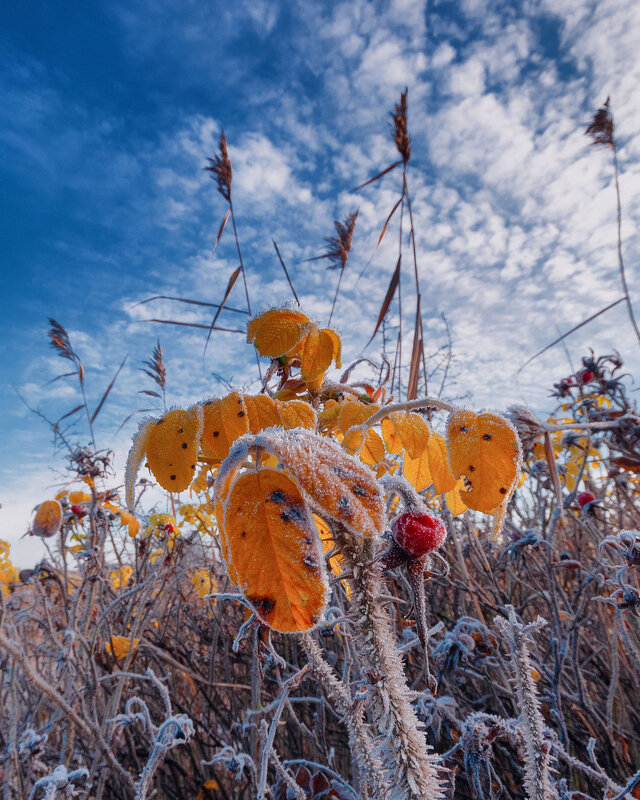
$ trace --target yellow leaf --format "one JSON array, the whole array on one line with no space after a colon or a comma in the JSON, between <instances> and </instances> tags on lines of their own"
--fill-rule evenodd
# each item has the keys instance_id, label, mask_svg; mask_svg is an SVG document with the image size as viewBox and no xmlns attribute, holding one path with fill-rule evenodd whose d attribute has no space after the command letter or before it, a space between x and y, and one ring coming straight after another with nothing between
<instances>
[{"instance_id":1,"label":"yellow leaf","mask_svg":"<svg viewBox=\"0 0 640 800\"><path fill-rule=\"evenodd\" d=\"M396 412L391 414L391 420L395 426L396 432L410 458L416 459L421 451L427 447L430 435L430 429L428 425L421 416L413 412Z\"/></svg>"},{"instance_id":2,"label":"yellow leaf","mask_svg":"<svg viewBox=\"0 0 640 800\"><path fill-rule=\"evenodd\" d=\"M449 459L455 477L465 476L468 490L460 494L468 508L487 513L493 512L500 506L505 506L512 493L518 478L521 453L518 437L513 426L500 416L492 413L475 414L474 412L461 410L451 413L448 422Z\"/></svg>"},{"instance_id":3,"label":"yellow leaf","mask_svg":"<svg viewBox=\"0 0 640 800\"><path fill-rule=\"evenodd\" d=\"M217 582L211 575L210 571L205 568L199 568L192 574L192 582L197 592L201 599L204 599L207 595L215 593L217 589Z\"/></svg>"},{"instance_id":4,"label":"yellow leaf","mask_svg":"<svg viewBox=\"0 0 640 800\"><path fill-rule=\"evenodd\" d=\"M304 340L301 357L301 378L307 383L319 380L323 376L330 365L333 358L334 348L334 343L331 337L324 331L319 331L316 325L312 324Z\"/></svg>"},{"instance_id":5,"label":"yellow leaf","mask_svg":"<svg viewBox=\"0 0 640 800\"><path fill-rule=\"evenodd\" d=\"M197 464L198 448L203 429L203 409L199 406L195 406L186 411L177 409L168 412L159 419L148 433L146 444L146 454L149 468L160 485L168 491L180 492L188 488L194 476Z\"/></svg>"},{"instance_id":6,"label":"yellow leaf","mask_svg":"<svg viewBox=\"0 0 640 800\"><path fill-rule=\"evenodd\" d=\"M275 358L285 355L295 348L304 336L310 324L308 318L301 312L285 309L274 309L263 314L250 321L247 330L247 342L253 342L260 355L267 357Z\"/></svg>"},{"instance_id":7,"label":"yellow leaf","mask_svg":"<svg viewBox=\"0 0 640 800\"><path fill-rule=\"evenodd\" d=\"M381 423L382 434L387 451L391 454L399 454L403 448L403 442L396 429L396 427L391 419L386 416Z\"/></svg>"},{"instance_id":8,"label":"yellow leaf","mask_svg":"<svg viewBox=\"0 0 640 800\"><path fill-rule=\"evenodd\" d=\"M331 551L335 543L328 525L322 518L315 514L311 514L317 527L325 556ZM329 566L333 574L339 577L342 573L343 556L339 554L333 554L329 559ZM342 580L341 583L345 591L347 599L351 598L352 591L351 588L346 580Z\"/></svg>"},{"instance_id":9,"label":"yellow leaf","mask_svg":"<svg viewBox=\"0 0 640 800\"><path fill-rule=\"evenodd\" d=\"M270 427L276 427L281 425L281 421L275 401L266 395L248 396L243 397L248 417L249 429L252 433L256 433L261 430Z\"/></svg>"},{"instance_id":10,"label":"yellow leaf","mask_svg":"<svg viewBox=\"0 0 640 800\"><path fill-rule=\"evenodd\" d=\"M385 458L385 447L382 440L375 430L368 430L366 435L364 444L359 454L360 459L366 464L372 466L377 464Z\"/></svg>"},{"instance_id":11,"label":"yellow leaf","mask_svg":"<svg viewBox=\"0 0 640 800\"><path fill-rule=\"evenodd\" d=\"M338 417L338 423L340 431L344 434L353 426L361 425L370 417L379 410L378 406L371 404L366 404L355 401L349 401L341 405Z\"/></svg>"},{"instance_id":12,"label":"yellow leaf","mask_svg":"<svg viewBox=\"0 0 640 800\"><path fill-rule=\"evenodd\" d=\"M462 500L460 494L464 489L465 484L464 479L460 479L456 484L454 488L445 494L447 506L453 517L460 515L466 511L466 506Z\"/></svg>"},{"instance_id":13,"label":"yellow leaf","mask_svg":"<svg viewBox=\"0 0 640 800\"><path fill-rule=\"evenodd\" d=\"M91 495L84 492L76 491L69 493L67 499L70 504L78 504L91 501Z\"/></svg>"},{"instance_id":14,"label":"yellow leaf","mask_svg":"<svg viewBox=\"0 0 640 800\"><path fill-rule=\"evenodd\" d=\"M317 423L317 418L316 413L310 405L300 400L293 399L288 401L276 400L276 406L283 426L287 429L300 427L314 430Z\"/></svg>"},{"instance_id":15,"label":"yellow leaf","mask_svg":"<svg viewBox=\"0 0 640 800\"><path fill-rule=\"evenodd\" d=\"M62 522L63 514L61 504L56 500L42 502L38 508L32 526L32 531L34 535L44 538L48 538L55 535L60 529Z\"/></svg>"},{"instance_id":16,"label":"yellow leaf","mask_svg":"<svg viewBox=\"0 0 640 800\"><path fill-rule=\"evenodd\" d=\"M341 357L341 349L342 349L340 336L334 330L327 328L323 329L320 333L331 339L332 345L332 359L338 369L342 366Z\"/></svg>"},{"instance_id":17,"label":"yellow leaf","mask_svg":"<svg viewBox=\"0 0 640 800\"><path fill-rule=\"evenodd\" d=\"M225 534L224 556L227 563L233 565L234 579L259 618L273 629L283 632L305 631L315 626L321 617L325 607L327 591L318 533L296 483L281 471L269 468L241 474L232 484L218 521Z\"/></svg>"},{"instance_id":18,"label":"yellow leaf","mask_svg":"<svg viewBox=\"0 0 640 800\"><path fill-rule=\"evenodd\" d=\"M386 523L383 494L371 471L354 458L346 454L338 444L332 440L302 431L293 431L276 434L268 432L256 435L254 443L277 456L285 470L294 476L301 488L328 516L344 525L355 533L366 536L375 535L383 530Z\"/></svg>"},{"instance_id":19,"label":"yellow leaf","mask_svg":"<svg viewBox=\"0 0 640 800\"><path fill-rule=\"evenodd\" d=\"M436 432L432 432L429 442L429 462L432 475L432 481L437 494L445 494L453 489L456 484L456 479L453 474L450 467L447 452L447 446L444 436Z\"/></svg>"},{"instance_id":20,"label":"yellow leaf","mask_svg":"<svg viewBox=\"0 0 640 800\"><path fill-rule=\"evenodd\" d=\"M135 639L131 641L130 637L122 636L111 636L110 641L105 644L105 648L106 652L114 656L118 660L124 659L131 649L136 650L139 644L140 639Z\"/></svg>"},{"instance_id":21,"label":"yellow leaf","mask_svg":"<svg viewBox=\"0 0 640 800\"><path fill-rule=\"evenodd\" d=\"M232 445L237 438L249 432L249 423L246 405L241 394L233 392L220 399L213 399L203 403L204 419L204 429L201 442L202 450L205 457L221 462L227 456Z\"/></svg>"},{"instance_id":22,"label":"yellow leaf","mask_svg":"<svg viewBox=\"0 0 640 800\"><path fill-rule=\"evenodd\" d=\"M429 462L429 451L426 449L421 452L417 458L413 459L406 453L403 460L403 472L404 476L419 493L427 488L432 482L431 472Z\"/></svg>"},{"instance_id":23,"label":"yellow leaf","mask_svg":"<svg viewBox=\"0 0 640 800\"><path fill-rule=\"evenodd\" d=\"M109 576L112 588L117 589L124 587L128 582L133 573L133 568L128 565L124 565L120 568L112 571Z\"/></svg>"}]
</instances>

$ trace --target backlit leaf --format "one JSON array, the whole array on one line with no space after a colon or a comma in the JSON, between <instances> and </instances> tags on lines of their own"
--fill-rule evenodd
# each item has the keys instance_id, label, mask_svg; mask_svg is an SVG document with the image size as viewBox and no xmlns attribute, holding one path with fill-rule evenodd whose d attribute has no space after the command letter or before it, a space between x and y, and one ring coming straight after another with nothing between
<instances>
[{"instance_id":1,"label":"backlit leaf","mask_svg":"<svg viewBox=\"0 0 640 800\"><path fill-rule=\"evenodd\" d=\"M34 535L44 538L48 538L57 534L60 529L63 517L62 505L56 500L44 501L38 508L32 526L32 531Z\"/></svg>"},{"instance_id":2,"label":"backlit leaf","mask_svg":"<svg viewBox=\"0 0 640 800\"><path fill-rule=\"evenodd\" d=\"M464 479L460 479L452 490L446 493L445 497L448 509L452 516L455 517L465 512L466 510L466 504L461 500L460 492L463 491L465 486Z\"/></svg>"},{"instance_id":3,"label":"backlit leaf","mask_svg":"<svg viewBox=\"0 0 640 800\"><path fill-rule=\"evenodd\" d=\"M118 660L124 659L131 649L136 650L139 644L140 639L134 639L132 643L131 637L121 636L111 636L110 641L105 644L105 648L106 652L114 656Z\"/></svg>"},{"instance_id":4,"label":"backlit leaf","mask_svg":"<svg viewBox=\"0 0 640 800\"><path fill-rule=\"evenodd\" d=\"M519 440L513 426L497 414L488 413L477 414L462 410L451 413L448 422L448 438L449 460L455 477L465 476L468 490L460 494L468 508L487 513L492 512L500 506L506 505L519 476L520 450Z\"/></svg>"},{"instance_id":5,"label":"backlit leaf","mask_svg":"<svg viewBox=\"0 0 640 800\"><path fill-rule=\"evenodd\" d=\"M253 342L260 355L275 358L282 356L290 352L301 340L308 329L310 324L307 316L301 312L287 309L275 309L266 312L250 321L247 330L247 342Z\"/></svg>"},{"instance_id":6,"label":"backlit leaf","mask_svg":"<svg viewBox=\"0 0 640 800\"><path fill-rule=\"evenodd\" d=\"M177 409L168 412L155 422L149 431L146 443L146 454L149 468L160 485L168 491L180 492L188 488L194 476L197 464L198 449L203 429L203 409L199 406L195 406L186 411Z\"/></svg>"},{"instance_id":7,"label":"backlit leaf","mask_svg":"<svg viewBox=\"0 0 640 800\"><path fill-rule=\"evenodd\" d=\"M243 398L248 415L249 429L253 434L268 427L276 427L281 425L281 419L275 401L266 395L249 396L245 395Z\"/></svg>"},{"instance_id":8,"label":"backlit leaf","mask_svg":"<svg viewBox=\"0 0 640 800\"><path fill-rule=\"evenodd\" d=\"M332 354L332 359L338 369L342 366L341 358L342 348L340 337L337 332L329 328L324 328L320 333L331 340L333 349Z\"/></svg>"},{"instance_id":9,"label":"backlit leaf","mask_svg":"<svg viewBox=\"0 0 640 800\"><path fill-rule=\"evenodd\" d=\"M429 462L434 488L437 494L445 494L453 489L456 484L456 479L452 472L449 464L446 441L443 435L436 432L432 431L429 441L428 454L429 452Z\"/></svg>"},{"instance_id":10,"label":"backlit leaf","mask_svg":"<svg viewBox=\"0 0 640 800\"><path fill-rule=\"evenodd\" d=\"M429 452L425 448L414 460L406 453L403 460L403 472L404 476L419 493L427 488L432 482L432 478L429 461Z\"/></svg>"},{"instance_id":11,"label":"backlit leaf","mask_svg":"<svg viewBox=\"0 0 640 800\"><path fill-rule=\"evenodd\" d=\"M400 453L403 448L402 438L397 433L396 427L390 418L385 417L381 423L382 434L387 451L391 454L395 454Z\"/></svg>"},{"instance_id":12,"label":"backlit leaf","mask_svg":"<svg viewBox=\"0 0 640 800\"><path fill-rule=\"evenodd\" d=\"M396 429L397 434L410 457L415 459L428 444L430 435L430 429L426 421L419 414L412 412L396 412L391 414L391 419Z\"/></svg>"},{"instance_id":13,"label":"backlit leaf","mask_svg":"<svg viewBox=\"0 0 640 800\"><path fill-rule=\"evenodd\" d=\"M234 481L222 509L223 519L218 520L225 533L225 561L232 564L238 585L260 619L275 630L286 632L304 631L316 626L325 608L327 591L323 561L318 533L297 484L280 470L261 469L255 472L244 473Z\"/></svg>"},{"instance_id":14,"label":"backlit leaf","mask_svg":"<svg viewBox=\"0 0 640 800\"><path fill-rule=\"evenodd\" d=\"M380 409L378 406L371 404L366 404L355 401L344 403L340 410L338 418L338 424L341 431L344 435L352 426L360 425Z\"/></svg>"},{"instance_id":15,"label":"backlit leaf","mask_svg":"<svg viewBox=\"0 0 640 800\"><path fill-rule=\"evenodd\" d=\"M287 429L300 427L314 430L317 423L317 417L313 408L308 404L300 400L293 399L288 401L284 401L276 400L276 406L283 426Z\"/></svg>"},{"instance_id":16,"label":"backlit leaf","mask_svg":"<svg viewBox=\"0 0 640 800\"><path fill-rule=\"evenodd\" d=\"M228 454L231 446L236 439L249 432L249 423L246 406L242 396L235 391L225 397L208 401L203 404L204 420L204 428L201 443L203 453L205 457L220 461L224 460Z\"/></svg>"},{"instance_id":17,"label":"backlit leaf","mask_svg":"<svg viewBox=\"0 0 640 800\"><path fill-rule=\"evenodd\" d=\"M366 464L372 466L377 464L383 460L385 456L385 447L381 438L377 432L373 430L368 430L366 434L364 444L359 453L360 459Z\"/></svg>"},{"instance_id":18,"label":"backlit leaf","mask_svg":"<svg viewBox=\"0 0 640 800\"><path fill-rule=\"evenodd\" d=\"M334 344L332 338L323 331L319 331L316 325L312 325L307 333L302 347L301 360L301 377L306 382L313 382L323 377L333 360Z\"/></svg>"}]
</instances>

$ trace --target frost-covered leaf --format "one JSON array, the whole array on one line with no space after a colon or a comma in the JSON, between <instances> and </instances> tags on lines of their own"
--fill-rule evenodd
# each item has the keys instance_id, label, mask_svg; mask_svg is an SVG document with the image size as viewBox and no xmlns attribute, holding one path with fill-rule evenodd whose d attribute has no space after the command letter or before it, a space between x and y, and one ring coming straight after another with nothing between
<instances>
[{"instance_id":1,"label":"frost-covered leaf","mask_svg":"<svg viewBox=\"0 0 640 800\"><path fill-rule=\"evenodd\" d=\"M37 536L44 538L48 538L57 534L61 527L63 516L62 506L56 499L43 502L38 508L32 526L32 533Z\"/></svg>"},{"instance_id":2,"label":"frost-covered leaf","mask_svg":"<svg viewBox=\"0 0 640 800\"><path fill-rule=\"evenodd\" d=\"M174 409L168 412L151 426L146 437L146 455L149 468L162 488L175 492L180 492L188 488L195 474L197 464L198 450L203 429L203 409L199 406L195 406L187 410Z\"/></svg>"},{"instance_id":3,"label":"frost-covered leaf","mask_svg":"<svg viewBox=\"0 0 640 800\"><path fill-rule=\"evenodd\" d=\"M224 532L224 554L226 562L233 565L234 579L259 618L273 629L283 632L297 632L311 629L319 621L325 608L327 587L318 532L296 483L282 471L262 468L254 472L246 472L234 480L223 504L218 521Z\"/></svg>"}]
</instances>

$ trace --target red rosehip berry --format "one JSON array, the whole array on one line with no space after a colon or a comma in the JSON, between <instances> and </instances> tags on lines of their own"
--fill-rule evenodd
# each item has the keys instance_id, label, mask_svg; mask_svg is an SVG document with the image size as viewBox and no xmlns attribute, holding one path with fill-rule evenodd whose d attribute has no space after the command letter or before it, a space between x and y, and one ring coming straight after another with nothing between
<instances>
[{"instance_id":1,"label":"red rosehip berry","mask_svg":"<svg viewBox=\"0 0 640 800\"><path fill-rule=\"evenodd\" d=\"M77 504L73 504L72 506L71 504L71 511L74 515L79 516L83 516L85 513L85 511L82 506L81 506Z\"/></svg>"},{"instance_id":2,"label":"red rosehip berry","mask_svg":"<svg viewBox=\"0 0 640 800\"><path fill-rule=\"evenodd\" d=\"M585 369L579 372L577 377L578 377L580 384L584 385L592 381L595 376L593 370Z\"/></svg>"},{"instance_id":3,"label":"red rosehip berry","mask_svg":"<svg viewBox=\"0 0 640 800\"><path fill-rule=\"evenodd\" d=\"M396 518L392 524L392 531L396 544L411 558L419 558L440 547L446 539L447 532L443 522L438 518L424 513L406 512Z\"/></svg>"},{"instance_id":4,"label":"red rosehip berry","mask_svg":"<svg viewBox=\"0 0 640 800\"><path fill-rule=\"evenodd\" d=\"M582 508L586 505L595 501L596 499L595 495L589 491L586 491L578 493L577 498L578 502Z\"/></svg>"},{"instance_id":5,"label":"red rosehip berry","mask_svg":"<svg viewBox=\"0 0 640 800\"><path fill-rule=\"evenodd\" d=\"M164 527L165 532L169 533L170 534L174 532L174 527L171 523L167 523Z\"/></svg>"}]
</instances>

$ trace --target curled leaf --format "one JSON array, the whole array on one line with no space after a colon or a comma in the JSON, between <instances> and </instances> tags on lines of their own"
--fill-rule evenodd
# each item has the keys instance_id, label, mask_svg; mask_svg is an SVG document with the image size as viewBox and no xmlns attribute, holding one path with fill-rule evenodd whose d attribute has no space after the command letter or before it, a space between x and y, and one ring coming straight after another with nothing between
<instances>
[{"instance_id":1,"label":"curled leaf","mask_svg":"<svg viewBox=\"0 0 640 800\"><path fill-rule=\"evenodd\" d=\"M186 410L175 409L168 412L151 426L146 439L146 454L149 467L159 484L168 491L180 492L188 488L194 476L197 464L198 450L203 430L203 409L198 405Z\"/></svg>"},{"instance_id":2,"label":"curled leaf","mask_svg":"<svg viewBox=\"0 0 640 800\"><path fill-rule=\"evenodd\" d=\"M49 538L57 534L61 527L63 516L62 506L56 499L43 502L38 508L32 526L32 533L42 538Z\"/></svg>"}]
</instances>

